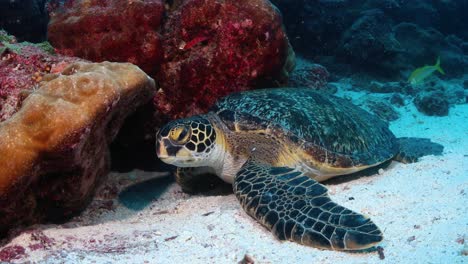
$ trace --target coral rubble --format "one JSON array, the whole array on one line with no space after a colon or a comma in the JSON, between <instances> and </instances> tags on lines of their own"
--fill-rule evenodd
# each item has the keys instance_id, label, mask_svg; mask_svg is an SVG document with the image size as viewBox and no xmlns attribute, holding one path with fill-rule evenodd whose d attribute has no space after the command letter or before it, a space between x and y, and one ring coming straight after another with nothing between
<instances>
[{"instance_id":1,"label":"coral rubble","mask_svg":"<svg viewBox=\"0 0 468 264\"><path fill-rule=\"evenodd\" d=\"M34 223L45 220L58 220L72 215L82 209L90 199L97 185L107 174L110 166L109 153L109 144L115 137L125 118L139 106L151 100L155 90L155 82L136 66L126 63L95 63L77 62L67 66L60 74L51 74L44 76L38 88L27 94L18 111L0 124L0 199L0 234L12 226Z\"/></svg>"}]
</instances>

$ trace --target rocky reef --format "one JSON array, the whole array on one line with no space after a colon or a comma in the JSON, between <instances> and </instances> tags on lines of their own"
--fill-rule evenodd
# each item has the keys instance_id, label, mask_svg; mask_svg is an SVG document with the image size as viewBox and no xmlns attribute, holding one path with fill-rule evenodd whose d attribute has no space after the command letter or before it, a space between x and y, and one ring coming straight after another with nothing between
<instances>
[{"instance_id":1,"label":"rocky reef","mask_svg":"<svg viewBox=\"0 0 468 264\"><path fill-rule=\"evenodd\" d=\"M331 87L327 87L330 78L330 74L327 69L323 66L319 64L314 64L309 61L302 58L297 58L296 68L291 72L288 84L287 85L291 87L304 87L313 89L318 90L325 90L329 91L333 93L337 91L333 89L328 89Z\"/></svg>"},{"instance_id":2,"label":"rocky reef","mask_svg":"<svg viewBox=\"0 0 468 264\"><path fill-rule=\"evenodd\" d=\"M63 55L80 57L96 62L106 61L127 62L133 63L149 74L154 74L158 69L161 62L162 53L160 36L158 32L161 25L165 8L162 0L138 1L119 0L109 1L91 0L93 1L65 1L65 4L55 3L51 9L51 18L48 28L48 41Z\"/></svg>"},{"instance_id":3,"label":"rocky reef","mask_svg":"<svg viewBox=\"0 0 468 264\"><path fill-rule=\"evenodd\" d=\"M463 81L468 78L468 19L466 15L468 8L468 1L421 1L375 0L339 1L317 0L271 0L282 12L289 37L296 52L307 59L325 66L330 74L330 80L352 84L352 90L384 94L397 94L393 98L399 97L415 104L416 108L424 114L440 116L447 115L451 105L467 102L468 92L463 90ZM417 85L409 83L408 78L414 70L425 65L434 65L439 57L444 74L433 74ZM397 117L386 103L376 102L361 105L387 120L393 120ZM294 83L307 77L308 73L295 71L292 75Z\"/></svg>"},{"instance_id":4,"label":"rocky reef","mask_svg":"<svg viewBox=\"0 0 468 264\"><path fill-rule=\"evenodd\" d=\"M144 1L129 1L123 0L108 2L96 1L69 1L57 6L51 14L51 21L48 28L49 40L60 54L78 56L93 61L124 61L134 63L158 80L161 88L154 102L158 120L166 120L204 112L220 97L232 92L268 86L277 86L287 82L289 71L294 67L294 55L283 27L281 15L268 0L241 1L195 0L171 1L166 3L160 0Z\"/></svg>"},{"instance_id":5,"label":"rocky reef","mask_svg":"<svg viewBox=\"0 0 468 264\"><path fill-rule=\"evenodd\" d=\"M49 74L42 77L42 81L36 87L25 92L17 110L0 124L0 210L0 233L4 233L9 227L34 223L46 220L59 220L73 215L83 209L92 196L97 185L106 177L110 167L109 145L116 136L125 118L137 108L151 99L155 91L155 82L136 66L126 63L100 63L74 62L57 74Z\"/></svg>"},{"instance_id":6,"label":"rocky reef","mask_svg":"<svg viewBox=\"0 0 468 264\"><path fill-rule=\"evenodd\" d=\"M293 53L284 30L280 14L270 2L265 0L235 1L203 0L186 0L177 9L171 12L163 30L164 58L158 78L161 85L161 90L155 102L158 110L172 119L205 112L219 98L235 91L271 86L276 86L286 83L288 79L288 73L293 67Z\"/></svg>"},{"instance_id":7,"label":"rocky reef","mask_svg":"<svg viewBox=\"0 0 468 264\"><path fill-rule=\"evenodd\" d=\"M468 71L468 57L466 48L468 44L467 16L468 8L468 1L427 1L417 0L413 1L381 0L333 1L323 0L271 0L283 13L288 34L295 50L308 58L331 67L337 67L337 63L353 66L353 72L360 70L372 75L376 78L401 78L406 79L411 70L426 64L433 64L437 56L441 57L443 67L449 76L459 76Z\"/></svg>"}]
</instances>

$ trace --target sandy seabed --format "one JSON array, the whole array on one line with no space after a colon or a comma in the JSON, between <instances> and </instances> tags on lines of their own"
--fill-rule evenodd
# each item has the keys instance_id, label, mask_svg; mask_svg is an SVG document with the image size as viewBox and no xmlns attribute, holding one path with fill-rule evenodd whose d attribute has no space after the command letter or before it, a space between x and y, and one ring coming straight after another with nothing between
<instances>
[{"instance_id":1,"label":"sandy seabed","mask_svg":"<svg viewBox=\"0 0 468 264\"><path fill-rule=\"evenodd\" d=\"M394 163L374 174L360 177L348 176L333 182L325 183L332 198L339 204L370 216L384 233L386 239L379 245L384 249L383 256L376 251L357 253L326 251L277 240L273 235L245 213L232 193L191 196L183 193L167 173L153 173L138 171L127 173L112 173L109 180L98 193L94 201L83 214L62 225L37 225L21 233L4 246L22 246L26 252L13 262L54 263L238 263L247 254L259 263L468 263L468 177L468 104L453 106L448 117L430 117L419 114L412 103L398 109L402 117L391 123L391 129L398 136L426 137L445 146L443 156L428 156L413 164ZM146 178L155 178L124 189L129 182Z\"/></svg>"}]
</instances>

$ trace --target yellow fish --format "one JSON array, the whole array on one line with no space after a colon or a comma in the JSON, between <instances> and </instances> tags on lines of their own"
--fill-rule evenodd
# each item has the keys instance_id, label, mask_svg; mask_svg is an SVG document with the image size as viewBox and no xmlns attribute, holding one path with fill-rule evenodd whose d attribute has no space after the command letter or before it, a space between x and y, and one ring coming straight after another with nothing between
<instances>
[{"instance_id":1,"label":"yellow fish","mask_svg":"<svg viewBox=\"0 0 468 264\"><path fill-rule=\"evenodd\" d=\"M416 69L412 72L408 80L412 85L418 84L422 83L425 78L431 75L436 71L440 72L441 74L445 74L444 70L440 67L440 57L438 57L436 64L432 66L427 66L427 65Z\"/></svg>"}]
</instances>

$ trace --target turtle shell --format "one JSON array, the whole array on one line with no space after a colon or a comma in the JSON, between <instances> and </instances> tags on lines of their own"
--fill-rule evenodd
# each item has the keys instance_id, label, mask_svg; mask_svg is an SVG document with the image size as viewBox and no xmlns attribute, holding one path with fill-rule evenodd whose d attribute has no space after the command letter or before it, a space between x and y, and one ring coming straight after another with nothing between
<instances>
[{"instance_id":1,"label":"turtle shell","mask_svg":"<svg viewBox=\"0 0 468 264\"><path fill-rule=\"evenodd\" d=\"M398 151L398 145L397 140L384 121L342 98L304 88L281 88L257 90L232 94L219 100L212 109L228 127L233 130L251 131L266 130L279 135L280 140L286 140L288 144L295 144L316 162L325 163L331 167L344 168L363 166L371 166L385 161L395 156Z\"/></svg>"}]
</instances>

